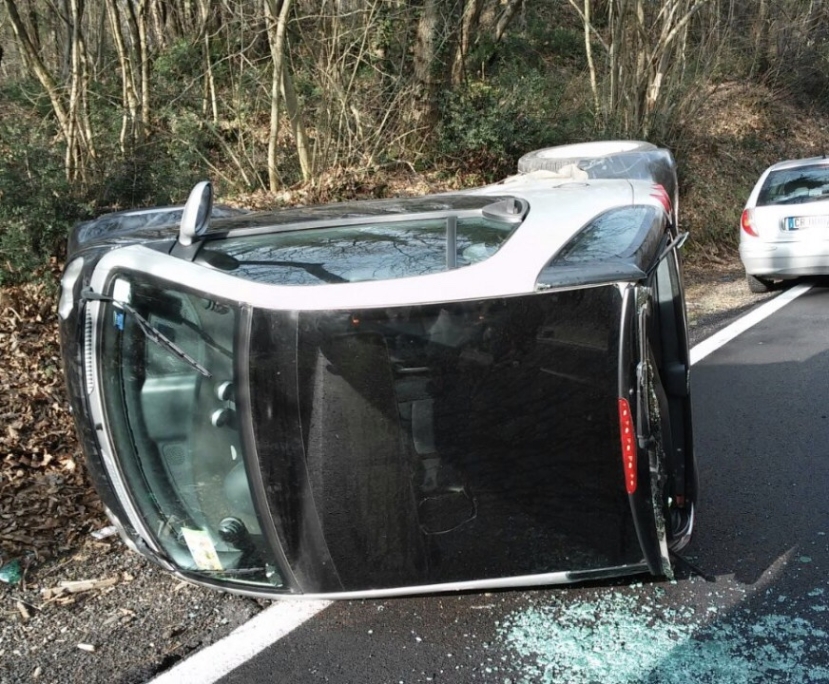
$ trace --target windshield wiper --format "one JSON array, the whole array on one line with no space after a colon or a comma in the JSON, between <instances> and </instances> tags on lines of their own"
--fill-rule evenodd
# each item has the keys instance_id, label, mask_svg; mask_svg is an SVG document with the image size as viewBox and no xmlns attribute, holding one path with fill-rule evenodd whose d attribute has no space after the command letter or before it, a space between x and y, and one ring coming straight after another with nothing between
<instances>
[{"instance_id":1,"label":"windshield wiper","mask_svg":"<svg viewBox=\"0 0 829 684\"><path fill-rule=\"evenodd\" d=\"M213 377L212 373L156 328L133 307L129 304L115 299L109 296L98 294L88 288L81 293L81 299L85 301L102 301L111 303L123 309L132 315L146 337L160 347L164 349L187 364L192 368L208 379Z\"/></svg>"}]
</instances>

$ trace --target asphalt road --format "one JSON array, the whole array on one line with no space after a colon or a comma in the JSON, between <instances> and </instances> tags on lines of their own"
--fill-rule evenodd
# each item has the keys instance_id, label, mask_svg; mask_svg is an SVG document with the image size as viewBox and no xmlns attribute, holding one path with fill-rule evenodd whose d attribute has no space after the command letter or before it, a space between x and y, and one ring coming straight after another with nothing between
<instances>
[{"instance_id":1,"label":"asphalt road","mask_svg":"<svg viewBox=\"0 0 829 684\"><path fill-rule=\"evenodd\" d=\"M829 682L829 468L829 288L813 289L696 364L693 374L695 437L702 486L695 539L684 553L709 579L681 569L675 581L629 580L619 584L335 603L220 680L224 684L332 682L338 683L457 682L608 684L689 682L727 684Z\"/></svg>"}]
</instances>

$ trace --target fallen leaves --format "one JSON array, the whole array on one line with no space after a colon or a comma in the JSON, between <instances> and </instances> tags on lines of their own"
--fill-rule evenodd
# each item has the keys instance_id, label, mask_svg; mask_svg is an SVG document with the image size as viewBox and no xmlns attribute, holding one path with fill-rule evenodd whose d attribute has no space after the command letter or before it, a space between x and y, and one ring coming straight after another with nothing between
<instances>
[{"instance_id":1,"label":"fallen leaves","mask_svg":"<svg viewBox=\"0 0 829 684\"><path fill-rule=\"evenodd\" d=\"M56 265L51 279L2 289L0 299L0 396L0 561L18 557L38 559L50 558L75 548L82 536L106 523L100 503L87 478L64 390L55 308L58 274Z\"/></svg>"}]
</instances>

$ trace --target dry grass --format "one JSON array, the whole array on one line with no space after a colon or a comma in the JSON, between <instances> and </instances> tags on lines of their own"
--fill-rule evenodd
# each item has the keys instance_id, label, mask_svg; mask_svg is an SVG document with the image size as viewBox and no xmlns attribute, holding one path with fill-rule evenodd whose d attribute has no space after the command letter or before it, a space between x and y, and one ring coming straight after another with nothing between
<instances>
[{"instance_id":1,"label":"dry grass","mask_svg":"<svg viewBox=\"0 0 829 684\"><path fill-rule=\"evenodd\" d=\"M740 214L752 187L764 169L778 161L819 155L829 150L829 117L819 112L805 112L790 102L790 98L758 85L730 82L713 88L697 117L687 123L682 148L675 150L681 178L681 216L685 228L691 231L691 261L727 264L735 259Z\"/></svg>"}]
</instances>

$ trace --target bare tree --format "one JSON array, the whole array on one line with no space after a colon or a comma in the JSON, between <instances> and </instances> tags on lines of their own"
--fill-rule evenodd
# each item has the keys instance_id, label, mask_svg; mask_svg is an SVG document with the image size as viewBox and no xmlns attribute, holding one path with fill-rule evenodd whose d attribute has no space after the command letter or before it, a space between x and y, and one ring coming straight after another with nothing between
<instances>
[{"instance_id":1,"label":"bare tree","mask_svg":"<svg viewBox=\"0 0 829 684\"><path fill-rule=\"evenodd\" d=\"M278 188L280 183L277 171L277 146L280 112L280 98L283 80L285 33L292 0L264 0L265 15L267 20L267 31L271 54L272 66L270 121L268 144L268 174L270 191L275 192Z\"/></svg>"},{"instance_id":2,"label":"bare tree","mask_svg":"<svg viewBox=\"0 0 829 684\"><path fill-rule=\"evenodd\" d=\"M417 26L415 41L413 47L413 66L416 97L412 113L413 124L422 131L430 129L437 123L439 112L438 96L444 84L448 83L448 74L443 62L447 43L453 30L458 27L453 12L455 3L438 0L424 0Z\"/></svg>"},{"instance_id":3,"label":"bare tree","mask_svg":"<svg viewBox=\"0 0 829 684\"><path fill-rule=\"evenodd\" d=\"M309 179L313 173L339 165L369 165L374 163L378 150L388 150L410 130L410 115L412 98L410 41L416 22L411 4L402 0L340 1L319 3L299 0L289 39L290 66L284 69L284 102L290 121L304 178ZM294 74L301 74L306 85L304 98L298 97L293 86Z\"/></svg>"},{"instance_id":4,"label":"bare tree","mask_svg":"<svg viewBox=\"0 0 829 684\"><path fill-rule=\"evenodd\" d=\"M502 40L514 18L524 5L524 0L465 0L457 38L451 76L453 86L459 86L464 79L470 50L481 38L487 38L490 44L490 50Z\"/></svg>"},{"instance_id":5,"label":"bare tree","mask_svg":"<svg viewBox=\"0 0 829 684\"><path fill-rule=\"evenodd\" d=\"M460 84L465 76L465 67L467 58L474 39L474 33L479 21L484 4L484 0L465 0L460 28L460 33L452 66L452 82L456 85Z\"/></svg>"},{"instance_id":6,"label":"bare tree","mask_svg":"<svg viewBox=\"0 0 829 684\"><path fill-rule=\"evenodd\" d=\"M88 110L88 96L89 80L87 56L82 28L84 9L83 0L71 0L68 21L71 28L70 49L70 70L68 88L64 88L41 56L38 22L30 16L28 23L22 18L15 0L3 0L5 5L21 56L28 72L38 80L49 98L56 119L65 143L65 172L68 180L85 180L87 163L95 158L95 150Z\"/></svg>"},{"instance_id":7,"label":"bare tree","mask_svg":"<svg viewBox=\"0 0 829 684\"><path fill-rule=\"evenodd\" d=\"M687 90L685 81L688 77L688 50L695 50L694 61L709 66L717 57L723 34L706 30L705 22L697 22L698 33L692 46L688 39L691 24L701 12L712 5L713 0L667 0L657 3L640 0L606 0L605 28L598 30L593 11L593 0L568 0L582 21L585 33L585 44L596 116L602 127L619 129L622 133L647 137L653 133L656 122L665 119L675 112ZM593 48L597 44L602 48L601 60L594 57Z\"/></svg>"},{"instance_id":8,"label":"bare tree","mask_svg":"<svg viewBox=\"0 0 829 684\"><path fill-rule=\"evenodd\" d=\"M205 116L209 116L214 126L219 122L219 107L213 61L211 54L211 9L209 0L199 0L199 20L198 37L202 45L205 71L203 105L202 110Z\"/></svg>"},{"instance_id":9,"label":"bare tree","mask_svg":"<svg viewBox=\"0 0 829 684\"><path fill-rule=\"evenodd\" d=\"M141 112L139 90L140 86L137 76L136 54L130 47L128 35L124 30L125 22L122 15L118 0L106 0L110 24L111 34L113 38L119 61L121 77L122 103L122 120L121 131L119 136L122 154L126 154L128 149L133 149L134 145L143 135L143 123Z\"/></svg>"}]
</instances>

